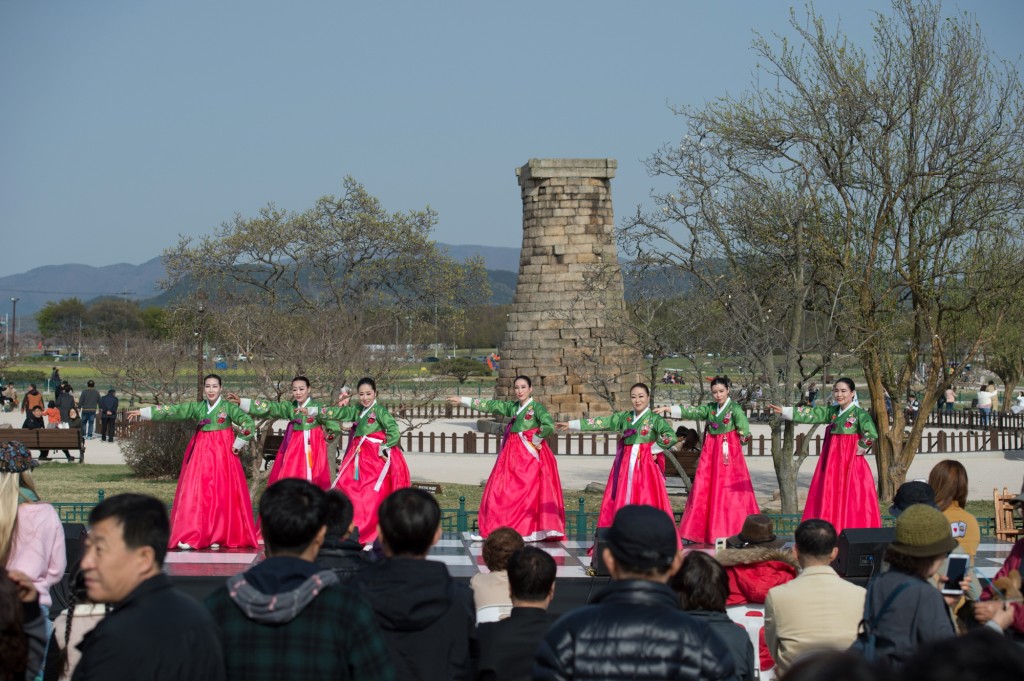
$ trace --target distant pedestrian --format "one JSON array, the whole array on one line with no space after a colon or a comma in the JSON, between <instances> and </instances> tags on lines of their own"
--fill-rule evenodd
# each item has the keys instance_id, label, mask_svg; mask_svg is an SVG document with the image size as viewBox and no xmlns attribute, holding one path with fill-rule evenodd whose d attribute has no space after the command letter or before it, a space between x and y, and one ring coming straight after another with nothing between
<instances>
[{"instance_id":1,"label":"distant pedestrian","mask_svg":"<svg viewBox=\"0 0 1024 681\"><path fill-rule=\"evenodd\" d=\"M73 389L70 384L65 383L62 387L55 402L56 406L60 413L60 421L68 421L69 415L70 410L76 407L76 402L72 393Z\"/></svg>"},{"instance_id":2,"label":"distant pedestrian","mask_svg":"<svg viewBox=\"0 0 1024 681\"><path fill-rule=\"evenodd\" d=\"M30 414L34 406L38 406L42 409L45 409L43 396L38 390L35 384L30 384L29 388L24 397L21 406L21 413Z\"/></svg>"},{"instance_id":3,"label":"distant pedestrian","mask_svg":"<svg viewBox=\"0 0 1024 681\"><path fill-rule=\"evenodd\" d=\"M53 366L51 372L48 383L48 385L52 386L54 393L54 398L56 399L60 392L62 381L58 367Z\"/></svg>"},{"instance_id":4,"label":"distant pedestrian","mask_svg":"<svg viewBox=\"0 0 1024 681\"><path fill-rule=\"evenodd\" d=\"M98 404L101 418L101 441L114 442L115 428L119 402L114 389L109 389L105 395L101 397Z\"/></svg>"},{"instance_id":5,"label":"distant pedestrian","mask_svg":"<svg viewBox=\"0 0 1024 681\"><path fill-rule=\"evenodd\" d=\"M87 382L87 388L80 393L79 398L79 409L82 420L83 428L83 435L86 440L92 439L94 432L96 419L99 407L100 396L99 392L95 389L95 383L92 379Z\"/></svg>"}]
</instances>

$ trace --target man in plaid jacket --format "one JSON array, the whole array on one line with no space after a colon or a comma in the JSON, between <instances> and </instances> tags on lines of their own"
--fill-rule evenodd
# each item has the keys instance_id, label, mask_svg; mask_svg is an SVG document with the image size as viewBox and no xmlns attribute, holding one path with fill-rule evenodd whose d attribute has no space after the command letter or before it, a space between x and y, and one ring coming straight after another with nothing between
<instances>
[{"instance_id":1,"label":"man in plaid jacket","mask_svg":"<svg viewBox=\"0 0 1024 681\"><path fill-rule=\"evenodd\" d=\"M258 508L268 558L244 573L232 577L206 599L206 605L218 627L223 650L228 680L330 679L393 680L395 675L387 646L370 607L358 594L341 586L333 570L322 570L313 562L325 537L327 508L326 495L321 489L301 479L285 479L266 489Z\"/></svg>"}]
</instances>

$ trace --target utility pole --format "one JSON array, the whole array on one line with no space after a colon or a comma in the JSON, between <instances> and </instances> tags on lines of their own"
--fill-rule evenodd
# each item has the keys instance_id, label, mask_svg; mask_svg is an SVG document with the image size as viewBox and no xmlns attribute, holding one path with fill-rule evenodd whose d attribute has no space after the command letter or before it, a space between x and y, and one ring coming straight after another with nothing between
<instances>
[{"instance_id":1,"label":"utility pole","mask_svg":"<svg viewBox=\"0 0 1024 681\"><path fill-rule=\"evenodd\" d=\"M16 297L11 297L12 307L12 319L13 333L11 347L12 354L17 354L17 326L16 307L17 303L20 299Z\"/></svg>"}]
</instances>

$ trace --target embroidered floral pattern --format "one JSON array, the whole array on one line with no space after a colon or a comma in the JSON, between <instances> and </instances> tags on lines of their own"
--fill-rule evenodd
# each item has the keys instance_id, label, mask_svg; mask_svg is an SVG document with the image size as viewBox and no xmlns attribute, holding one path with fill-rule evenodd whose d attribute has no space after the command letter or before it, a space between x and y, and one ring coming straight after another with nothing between
<instances>
[{"instance_id":1,"label":"embroidered floral pattern","mask_svg":"<svg viewBox=\"0 0 1024 681\"><path fill-rule=\"evenodd\" d=\"M590 418L586 419L587 424L592 426L597 424L596 423L596 419L594 418Z\"/></svg>"},{"instance_id":2,"label":"embroidered floral pattern","mask_svg":"<svg viewBox=\"0 0 1024 681\"><path fill-rule=\"evenodd\" d=\"M315 417L311 416L307 416L305 420L306 424L313 424L315 421Z\"/></svg>"},{"instance_id":3,"label":"embroidered floral pattern","mask_svg":"<svg viewBox=\"0 0 1024 681\"><path fill-rule=\"evenodd\" d=\"M642 436L646 436L650 433L651 427L650 429L650 425L645 423L641 429L640 431L640 435Z\"/></svg>"},{"instance_id":4,"label":"embroidered floral pattern","mask_svg":"<svg viewBox=\"0 0 1024 681\"><path fill-rule=\"evenodd\" d=\"M375 414L371 413L368 418L367 421L367 425L372 425L376 423L376 421Z\"/></svg>"},{"instance_id":5,"label":"embroidered floral pattern","mask_svg":"<svg viewBox=\"0 0 1024 681\"><path fill-rule=\"evenodd\" d=\"M731 415L727 413L724 417L723 422L724 425L728 425L731 421Z\"/></svg>"},{"instance_id":6,"label":"embroidered floral pattern","mask_svg":"<svg viewBox=\"0 0 1024 681\"><path fill-rule=\"evenodd\" d=\"M219 412L217 416L217 422L220 426L221 425L225 423L227 419L227 415L223 412Z\"/></svg>"}]
</instances>

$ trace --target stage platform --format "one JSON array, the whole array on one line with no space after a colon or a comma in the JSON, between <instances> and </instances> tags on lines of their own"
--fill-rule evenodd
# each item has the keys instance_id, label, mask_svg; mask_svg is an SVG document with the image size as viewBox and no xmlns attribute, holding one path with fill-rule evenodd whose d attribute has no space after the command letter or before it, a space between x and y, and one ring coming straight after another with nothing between
<instances>
[{"instance_id":1,"label":"stage platform","mask_svg":"<svg viewBox=\"0 0 1024 681\"><path fill-rule=\"evenodd\" d=\"M262 550L244 549L199 550L197 551L170 550L165 561L165 569L176 585L200 600L231 576L247 569L264 558ZM599 577L590 575L591 559L587 554L590 542L563 540L559 541L538 542L531 545L547 551L557 563L556 597L551 607L551 613L560 614L583 605L610 580L606 577ZM487 571L482 558L483 541L473 541L467 533L445 533L427 558L445 563L454 578L467 583L474 574ZM990 540L981 543L976 559L976 566L982 577L991 578L996 573L1012 549L1013 544L1008 542L997 543ZM705 545L688 545L685 550L701 550L712 554L715 548Z\"/></svg>"}]
</instances>

